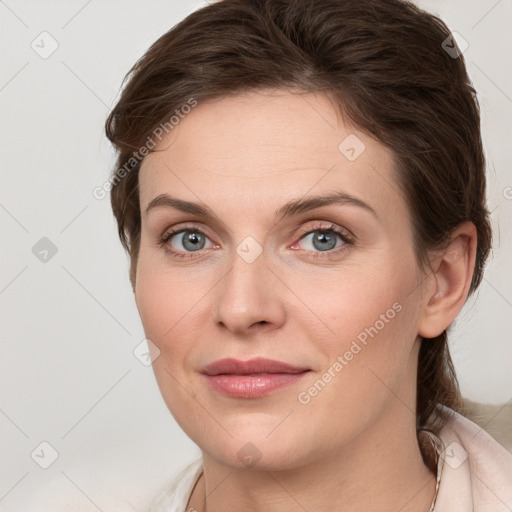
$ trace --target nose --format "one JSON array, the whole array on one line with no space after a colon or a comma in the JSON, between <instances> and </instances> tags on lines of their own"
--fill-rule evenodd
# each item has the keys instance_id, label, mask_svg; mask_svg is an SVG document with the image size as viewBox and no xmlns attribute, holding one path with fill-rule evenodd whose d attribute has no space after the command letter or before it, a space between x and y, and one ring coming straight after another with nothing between
<instances>
[{"instance_id":1,"label":"nose","mask_svg":"<svg viewBox=\"0 0 512 512\"><path fill-rule=\"evenodd\" d=\"M264 252L259 255L254 261L247 259L235 252L233 256L231 269L227 273L216 288L215 305L215 321L218 326L238 335L247 335L253 332L261 332L261 329L272 330L281 326L285 319L285 311L283 297L284 292L282 284L268 265Z\"/></svg>"}]
</instances>

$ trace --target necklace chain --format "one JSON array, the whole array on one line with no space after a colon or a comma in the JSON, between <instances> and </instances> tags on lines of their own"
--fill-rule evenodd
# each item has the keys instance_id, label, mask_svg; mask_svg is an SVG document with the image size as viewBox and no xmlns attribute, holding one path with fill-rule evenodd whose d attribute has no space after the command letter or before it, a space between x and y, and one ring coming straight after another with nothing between
<instances>
[{"instance_id":1,"label":"necklace chain","mask_svg":"<svg viewBox=\"0 0 512 512\"><path fill-rule=\"evenodd\" d=\"M434 512L435 507L438 495L439 487L440 486L442 469L444 459L443 459L442 455L444 448L442 441L431 431L424 429L419 430L426 435L430 441L436 468L436 485L434 494L433 499L428 512ZM194 487L196 486L201 478L205 478L203 472L199 477ZM203 508L202 512L205 512L205 508ZM204 503L204 507L206 507L206 503Z\"/></svg>"},{"instance_id":2,"label":"necklace chain","mask_svg":"<svg viewBox=\"0 0 512 512\"><path fill-rule=\"evenodd\" d=\"M434 494L433 499L428 512L434 512L435 505L437 500L439 488L441 480L442 469L444 460L442 456L444 449L443 443L440 438L431 431L422 428L419 432L427 436L430 443L432 452L432 456L435 462L436 472L436 485Z\"/></svg>"}]
</instances>

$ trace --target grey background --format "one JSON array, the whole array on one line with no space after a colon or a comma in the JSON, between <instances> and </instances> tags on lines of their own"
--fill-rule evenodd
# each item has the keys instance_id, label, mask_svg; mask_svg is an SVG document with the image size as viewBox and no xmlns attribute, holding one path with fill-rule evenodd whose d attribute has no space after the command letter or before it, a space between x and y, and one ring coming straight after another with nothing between
<instances>
[{"instance_id":1,"label":"grey background","mask_svg":"<svg viewBox=\"0 0 512 512\"><path fill-rule=\"evenodd\" d=\"M1 243L0 305L1 309L0 510L12 511L69 510L98 511L143 510L149 498L182 467L201 453L174 422L161 397L151 370L132 354L144 337L128 278L128 259L120 245L108 198L97 200L91 191L107 181L115 156L103 134L103 123L119 92L121 81L128 69L152 42L204 1L151 0L146 2L83 0L64 1L0 0L1 45L0 49L1 163L0 215ZM512 399L512 227L512 180L510 151L512 102L512 0L421 0L419 5L437 14L470 44L464 54L481 103L484 141L488 163L488 194L495 235L494 251L479 293L464 307L451 338L452 351L464 395L477 401L503 403ZM52 461L52 448L59 456L47 470L40 467ZM59 47L47 57L54 44Z\"/></svg>"}]
</instances>

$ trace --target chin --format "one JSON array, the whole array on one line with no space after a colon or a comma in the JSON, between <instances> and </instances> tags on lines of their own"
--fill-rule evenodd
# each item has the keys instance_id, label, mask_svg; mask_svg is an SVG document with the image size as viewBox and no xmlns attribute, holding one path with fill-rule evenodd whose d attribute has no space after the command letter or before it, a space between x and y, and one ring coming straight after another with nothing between
<instances>
[{"instance_id":1,"label":"chin","mask_svg":"<svg viewBox=\"0 0 512 512\"><path fill-rule=\"evenodd\" d=\"M264 426L253 425L250 429L244 430L240 428L236 431L226 428L234 437L223 431L220 437L209 436L204 439L192 438L202 451L217 462L234 470L263 471L280 471L292 469L310 462L311 449L306 440L294 437L289 430L284 429L279 433ZM310 449L306 452L297 448L302 446ZM273 422L273 429L279 423Z\"/></svg>"}]
</instances>

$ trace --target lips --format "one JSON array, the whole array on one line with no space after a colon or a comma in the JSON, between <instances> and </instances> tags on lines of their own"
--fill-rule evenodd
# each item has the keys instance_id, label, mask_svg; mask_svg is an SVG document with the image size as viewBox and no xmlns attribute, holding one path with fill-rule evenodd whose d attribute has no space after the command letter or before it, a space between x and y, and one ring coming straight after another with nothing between
<instances>
[{"instance_id":1,"label":"lips","mask_svg":"<svg viewBox=\"0 0 512 512\"><path fill-rule=\"evenodd\" d=\"M295 374L304 372L309 370L309 368L295 366L282 362L274 360L262 358L257 358L246 361L242 361L231 358L216 361L204 367L200 372L210 376L226 374L235 375L268 374Z\"/></svg>"},{"instance_id":2,"label":"lips","mask_svg":"<svg viewBox=\"0 0 512 512\"><path fill-rule=\"evenodd\" d=\"M216 361L204 367L201 371L211 389L220 394L234 398L260 398L268 395L282 388L293 385L303 378L310 370L309 368L294 366L283 362L262 358L258 358L247 361L242 361L234 359L224 359Z\"/></svg>"}]
</instances>

